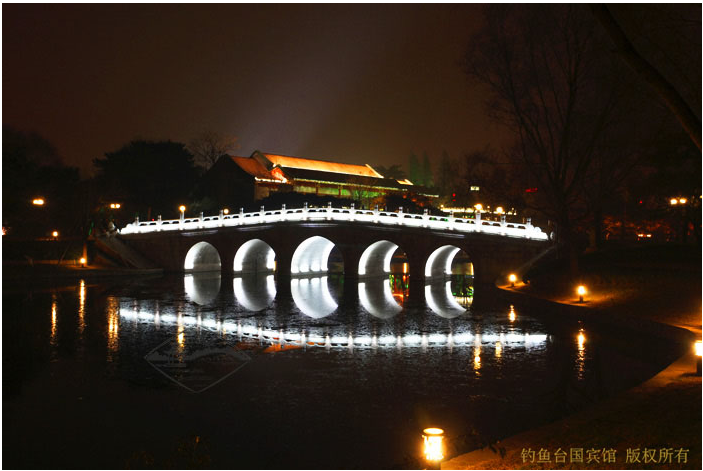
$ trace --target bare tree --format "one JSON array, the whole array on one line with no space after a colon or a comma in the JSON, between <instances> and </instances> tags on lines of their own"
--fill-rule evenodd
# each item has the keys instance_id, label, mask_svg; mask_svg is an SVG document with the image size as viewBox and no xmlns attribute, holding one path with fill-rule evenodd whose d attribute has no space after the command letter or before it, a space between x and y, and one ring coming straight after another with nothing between
<instances>
[{"instance_id":1,"label":"bare tree","mask_svg":"<svg viewBox=\"0 0 703 471\"><path fill-rule=\"evenodd\" d=\"M238 148L237 138L229 135L223 135L214 131L204 131L189 142L187 148L194 156L196 164L208 168L214 164L220 157Z\"/></svg>"},{"instance_id":2,"label":"bare tree","mask_svg":"<svg viewBox=\"0 0 703 471\"><path fill-rule=\"evenodd\" d=\"M513 155L520 167L531 174L539 189L537 203L544 215L557 223L557 238L572 256L572 268L575 272L574 227L587 210L581 193L595 155L605 136L618 96L614 88L604 87L597 73L604 56L598 49L594 36L594 20L584 7L577 5L493 5L487 7L484 27L473 36L467 56L467 71L469 76L488 87L491 95L487 103L490 115L516 132L517 142Z\"/></svg>"},{"instance_id":3,"label":"bare tree","mask_svg":"<svg viewBox=\"0 0 703 471\"><path fill-rule=\"evenodd\" d=\"M697 147L701 150L701 121L671 82L637 51L626 35L605 4L595 4L590 6L594 15L600 22L611 38L621 56L632 68L635 72L653 88L679 121Z\"/></svg>"}]
</instances>

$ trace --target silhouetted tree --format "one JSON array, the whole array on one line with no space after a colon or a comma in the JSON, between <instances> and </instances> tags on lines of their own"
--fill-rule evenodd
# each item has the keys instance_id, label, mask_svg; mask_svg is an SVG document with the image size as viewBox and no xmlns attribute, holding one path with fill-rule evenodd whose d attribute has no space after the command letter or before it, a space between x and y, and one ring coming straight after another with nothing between
<instances>
[{"instance_id":1,"label":"silhouetted tree","mask_svg":"<svg viewBox=\"0 0 703 471\"><path fill-rule=\"evenodd\" d=\"M701 121L672 83L658 70L638 52L609 10L605 4L594 4L590 6L594 15L599 21L614 43L618 52L637 74L653 88L661 99L676 117L700 151L701 147ZM699 19L697 36L700 37L700 21ZM698 5L697 15L700 20L700 5Z\"/></svg>"},{"instance_id":2,"label":"silhouetted tree","mask_svg":"<svg viewBox=\"0 0 703 471\"><path fill-rule=\"evenodd\" d=\"M581 192L598 148L603 144L618 97L615 87L607 87L599 74L610 69L609 57L603 54L594 35L594 19L584 7L576 5L494 5L486 7L486 24L472 38L467 56L467 71L472 78L488 86L490 90L489 108L491 115L514 131L519 139L513 155L538 184L539 192L535 202L546 216L557 223L557 238L571 255L572 271L576 272L575 226L588 211Z\"/></svg>"},{"instance_id":3,"label":"silhouetted tree","mask_svg":"<svg viewBox=\"0 0 703 471\"><path fill-rule=\"evenodd\" d=\"M420 165L417 156L412 152L409 157L408 164L408 170L409 180L414 184L421 185L422 177L422 173Z\"/></svg>"},{"instance_id":4,"label":"silhouetted tree","mask_svg":"<svg viewBox=\"0 0 703 471\"><path fill-rule=\"evenodd\" d=\"M37 237L47 236L52 230L58 230L63 235L68 235L72 231L77 231L80 201L79 173L77 168L63 165L62 160L54 146L45 138L35 133L19 131L8 125L3 125L2 157L3 163L3 193L2 208L3 226L10 227L10 234ZM32 205L32 199L42 197L45 201L44 206L38 207Z\"/></svg>"},{"instance_id":5,"label":"silhouetted tree","mask_svg":"<svg viewBox=\"0 0 703 471\"><path fill-rule=\"evenodd\" d=\"M116 151L106 153L104 158L93 161L98 170L97 178L103 189L105 196L123 203L123 213L137 215L143 218L154 218L161 213L165 217L175 217L178 213L177 207L188 202L189 196L200 174L200 170L194 165L193 156L182 143L167 141L156 141L134 140Z\"/></svg>"},{"instance_id":6,"label":"silhouetted tree","mask_svg":"<svg viewBox=\"0 0 703 471\"><path fill-rule=\"evenodd\" d=\"M233 136L223 135L214 131L204 131L189 142L186 148L193 154L195 163L206 168L211 167L221 156L229 153L237 148L237 138Z\"/></svg>"},{"instance_id":7,"label":"silhouetted tree","mask_svg":"<svg viewBox=\"0 0 703 471\"><path fill-rule=\"evenodd\" d=\"M427 187L431 187L434 186L432 167L428 156L427 152L423 152L422 175L422 182L421 184Z\"/></svg>"},{"instance_id":8,"label":"silhouetted tree","mask_svg":"<svg viewBox=\"0 0 703 471\"><path fill-rule=\"evenodd\" d=\"M394 164L389 167L379 166L374 166L375 170L386 178L392 178L398 180L403 180L407 178L405 173L402 168L400 164Z\"/></svg>"}]
</instances>

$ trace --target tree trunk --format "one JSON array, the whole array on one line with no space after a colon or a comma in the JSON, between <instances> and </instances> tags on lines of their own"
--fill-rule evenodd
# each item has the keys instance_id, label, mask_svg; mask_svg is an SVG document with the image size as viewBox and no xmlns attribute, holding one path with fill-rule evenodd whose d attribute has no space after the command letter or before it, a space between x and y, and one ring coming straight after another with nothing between
<instances>
[{"instance_id":1,"label":"tree trunk","mask_svg":"<svg viewBox=\"0 0 703 471\"><path fill-rule=\"evenodd\" d=\"M638 53L608 9L604 4L591 5L592 13L600 22L613 41L619 53L635 72L653 88L677 118L697 147L701 150L701 122L671 83Z\"/></svg>"}]
</instances>

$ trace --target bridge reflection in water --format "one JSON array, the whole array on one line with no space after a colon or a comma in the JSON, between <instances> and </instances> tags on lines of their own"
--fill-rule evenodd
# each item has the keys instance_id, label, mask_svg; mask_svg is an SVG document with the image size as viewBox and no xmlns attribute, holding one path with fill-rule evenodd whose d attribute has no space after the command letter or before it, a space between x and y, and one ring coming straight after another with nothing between
<instances>
[{"instance_id":1,"label":"bridge reflection in water","mask_svg":"<svg viewBox=\"0 0 703 471\"><path fill-rule=\"evenodd\" d=\"M216 302L223 284L219 274L190 274L183 277L187 299L196 307L163 308L135 300L120 301L119 312L122 319L140 323L155 324L159 327L177 326L179 332L190 329L211 331L241 339L253 339L273 345L283 346L339 348L464 347L473 348L479 357L481 347L492 345L498 357L503 350L517 344L522 348L543 348L548 336L541 333L524 333L510 326L503 331L454 330L450 324L445 331L423 332L413 329L404 332L394 329L392 334L374 334L365 329L361 332L355 332L355 326L344 323L333 323L323 326L300 321L306 317L312 320L326 318L338 312L341 300L339 279L330 276L294 278L289 281L291 298L299 313L292 311L290 315L298 318L291 326L284 327L269 325L271 319L248 316L230 319L202 309ZM358 283L358 304L362 311L381 321L389 321L403 312L409 284L408 275L398 274L385 278L365 280ZM425 300L428 308L439 317L450 320L463 315L469 316L473 292L471 277L461 275L425 285ZM232 282L234 298L245 313L272 310L278 287L273 275L252 275L234 278Z\"/></svg>"}]
</instances>

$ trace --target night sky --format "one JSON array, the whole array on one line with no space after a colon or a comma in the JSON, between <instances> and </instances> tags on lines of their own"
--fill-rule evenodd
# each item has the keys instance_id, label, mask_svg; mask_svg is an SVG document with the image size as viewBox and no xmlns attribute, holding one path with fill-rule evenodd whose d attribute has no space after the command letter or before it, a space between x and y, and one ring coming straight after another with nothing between
<instances>
[{"instance_id":1,"label":"night sky","mask_svg":"<svg viewBox=\"0 0 703 471\"><path fill-rule=\"evenodd\" d=\"M507 134L486 117L483 102L485 91L469 83L460 66L470 35L482 23L480 5L413 6L355 5L210 5L206 7L181 5L4 5L3 12L3 122L23 131L35 131L54 143L67 165L79 166L86 176L94 170L91 161L137 137L185 142L206 129L239 137L238 155L250 155L254 150L298 156L376 165L406 164L409 154L427 152L435 162L445 148L452 157L490 145L499 149Z\"/></svg>"}]
</instances>

